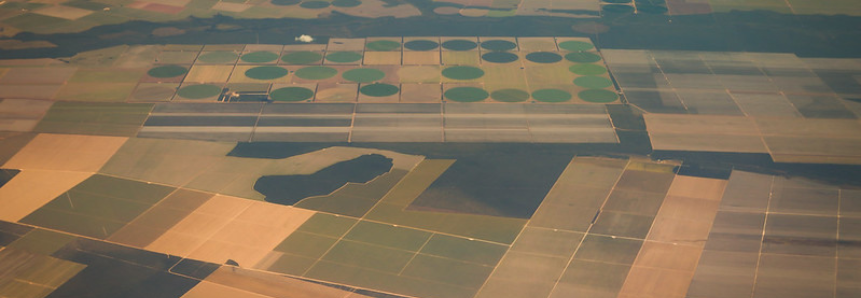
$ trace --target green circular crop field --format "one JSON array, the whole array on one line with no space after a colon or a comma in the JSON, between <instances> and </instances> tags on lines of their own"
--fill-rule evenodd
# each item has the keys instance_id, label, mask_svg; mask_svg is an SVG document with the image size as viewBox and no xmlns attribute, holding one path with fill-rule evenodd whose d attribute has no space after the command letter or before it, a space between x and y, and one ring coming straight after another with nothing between
<instances>
[{"instance_id":1,"label":"green circular crop field","mask_svg":"<svg viewBox=\"0 0 861 298\"><path fill-rule=\"evenodd\" d=\"M454 101L463 102L474 102L481 101L485 99L489 96L488 92L480 88L474 87L457 87L447 90L444 94L445 97Z\"/></svg>"},{"instance_id":2,"label":"green circular crop field","mask_svg":"<svg viewBox=\"0 0 861 298\"><path fill-rule=\"evenodd\" d=\"M527 100L530 96L528 92L522 90L516 89L503 89L494 91L490 94L491 98L497 101L504 102L522 102Z\"/></svg>"},{"instance_id":3,"label":"green circular crop field","mask_svg":"<svg viewBox=\"0 0 861 298\"><path fill-rule=\"evenodd\" d=\"M326 1L309 1L305 2L301 2L300 7L308 9L320 9L329 7L331 3Z\"/></svg>"},{"instance_id":4,"label":"green circular crop field","mask_svg":"<svg viewBox=\"0 0 861 298\"><path fill-rule=\"evenodd\" d=\"M615 101L618 99L618 94L612 91L601 89L590 89L579 92L578 96L583 100L588 102L599 103L607 103Z\"/></svg>"},{"instance_id":5,"label":"green circular crop field","mask_svg":"<svg viewBox=\"0 0 861 298\"><path fill-rule=\"evenodd\" d=\"M312 98L315 92L307 88L299 87L284 87L270 92L270 98L274 101L285 101L289 102L302 101Z\"/></svg>"},{"instance_id":6,"label":"green circular crop field","mask_svg":"<svg viewBox=\"0 0 861 298\"><path fill-rule=\"evenodd\" d=\"M366 85L360 88L361 93L369 96L378 97L382 97L394 95L399 92L399 88L393 85L381 83L376 83L372 84Z\"/></svg>"},{"instance_id":7,"label":"green circular crop field","mask_svg":"<svg viewBox=\"0 0 861 298\"><path fill-rule=\"evenodd\" d=\"M514 49L518 46L514 43L509 41L501 40L492 40L486 41L481 42L481 47L488 50L495 51L506 51Z\"/></svg>"},{"instance_id":8,"label":"green circular crop field","mask_svg":"<svg viewBox=\"0 0 861 298\"><path fill-rule=\"evenodd\" d=\"M600 56L596 54L587 52L573 52L565 55L565 59L572 62L585 63L591 63L596 62L601 60Z\"/></svg>"},{"instance_id":9,"label":"green circular crop field","mask_svg":"<svg viewBox=\"0 0 861 298\"><path fill-rule=\"evenodd\" d=\"M279 58L278 54L272 52L266 51L258 51L256 52L252 52L241 56L241 60L245 62L252 63L265 63L269 62L274 61Z\"/></svg>"},{"instance_id":10,"label":"green circular crop field","mask_svg":"<svg viewBox=\"0 0 861 298\"><path fill-rule=\"evenodd\" d=\"M574 51L576 52L590 50L594 48L594 45L588 42L580 41L566 41L558 44L559 48L569 51Z\"/></svg>"},{"instance_id":11,"label":"green circular crop field","mask_svg":"<svg viewBox=\"0 0 861 298\"><path fill-rule=\"evenodd\" d=\"M261 66L259 67L251 68L245 72L245 75L250 78L260 80L267 80L279 78L285 76L289 73L287 69L281 67L275 66Z\"/></svg>"},{"instance_id":12,"label":"green circular crop field","mask_svg":"<svg viewBox=\"0 0 861 298\"><path fill-rule=\"evenodd\" d=\"M360 83L367 83L377 81L385 77L385 73L381 70L369 68L360 68L356 69L349 70L343 73L342 77L347 80Z\"/></svg>"},{"instance_id":13,"label":"green circular crop field","mask_svg":"<svg viewBox=\"0 0 861 298\"><path fill-rule=\"evenodd\" d=\"M508 63L516 61L520 58L517 55L509 52L490 52L482 55L482 59L489 62L498 63Z\"/></svg>"},{"instance_id":14,"label":"green circular crop field","mask_svg":"<svg viewBox=\"0 0 861 298\"><path fill-rule=\"evenodd\" d=\"M469 66L455 66L447 68L442 71L442 75L448 78L458 80L469 80L479 78L484 75L484 71L478 68Z\"/></svg>"},{"instance_id":15,"label":"green circular crop field","mask_svg":"<svg viewBox=\"0 0 861 298\"><path fill-rule=\"evenodd\" d=\"M301 52L295 52L283 55L281 58L282 61L289 64L314 64L322 59L322 54L316 52L305 51Z\"/></svg>"},{"instance_id":16,"label":"green circular crop field","mask_svg":"<svg viewBox=\"0 0 861 298\"><path fill-rule=\"evenodd\" d=\"M449 50L456 51L466 51L474 49L479 45L473 41L457 39L459 40L450 40L442 43L442 47Z\"/></svg>"},{"instance_id":17,"label":"green circular crop field","mask_svg":"<svg viewBox=\"0 0 861 298\"><path fill-rule=\"evenodd\" d=\"M189 99L203 99L213 97L219 95L223 90L219 87L214 85L204 84L199 85L193 85L187 86L180 88L177 94L178 96Z\"/></svg>"},{"instance_id":18,"label":"green circular crop field","mask_svg":"<svg viewBox=\"0 0 861 298\"><path fill-rule=\"evenodd\" d=\"M573 96L568 92L563 90L557 89L543 89L532 92L532 96L535 100L545 102L562 102L570 100Z\"/></svg>"},{"instance_id":19,"label":"green circular crop field","mask_svg":"<svg viewBox=\"0 0 861 298\"><path fill-rule=\"evenodd\" d=\"M312 66L310 67L306 67L295 71L295 75L298 77L309 80L320 80L329 78L334 76L339 72L335 69L330 67L320 66Z\"/></svg>"},{"instance_id":20,"label":"green circular crop field","mask_svg":"<svg viewBox=\"0 0 861 298\"><path fill-rule=\"evenodd\" d=\"M613 85L610 80L602 77L592 76L583 76L577 78L573 80L573 83L578 86L591 89L601 89L609 87Z\"/></svg>"},{"instance_id":21,"label":"green circular crop field","mask_svg":"<svg viewBox=\"0 0 861 298\"><path fill-rule=\"evenodd\" d=\"M150 76L156 78L171 78L183 75L187 73L188 69L182 66L174 65L166 65L162 66L158 66L151 69L146 73Z\"/></svg>"},{"instance_id":22,"label":"green circular crop field","mask_svg":"<svg viewBox=\"0 0 861 298\"><path fill-rule=\"evenodd\" d=\"M333 62L340 63L348 63L358 61L362 59L362 54L355 52L350 52L343 51L339 52L332 52L326 55L326 60Z\"/></svg>"},{"instance_id":23,"label":"green circular crop field","mask_svg":"<svg viewBox=\"0 0 861 298\"><path fill-rule=\"evenodd\" d=\"M607 69L602 66L593 64L577 64L569 67L569 71L576 74L583 75L598 75L606 73Z\"/></svg>"},{"instance_id":24,"label":"green circular crop field","mask_svg":"<svg viewBox=\"0 0 861 298\"><path fill-rule=\"evenodd\" d=\"M231 63L235 62L239 55L231 51L214 51L201 55L197 60L202 62L211 63Z\"/></svg>"},{"instance_id":25,"label":"green circular crop field","mask_svg":"<svg viewBox=\"0 0 861 298\"><path fill-rule=\"evenodd\" d=\"M300 3L302 1L300 0L271 0L271 3L274 5L285 6L295 5Z\"/></svg>"},{"instance_id":26,"label":"green circular crop field","mask_svg":"<svg viewBox=\"0 0 861 298\"><path fill-rule=\"evenodd\" d=\"M354 7L358 6L362 4L362 2L358 0L335 0L333 1L332 2L332 6L339 7Z\"/></svg>"},{"instance_id":27,"label":"green circular crop field","mask_svg":"<svg viewBox=\"0 0 861 298\"><path fill-rule=\"evenodd\" d=\"M402 46L399 42L387 40L380 40L376 41L370 42L366 44L366 49L374 51L392 51L400 48Z\"/></svg>"},{"instance_id":28,"label":"green circular crop field","mask_svg":"<svg viewBox=\"0 0 861 298\"><path fill-rule=\"evenodd\" d=\"M557 54L549 52L534 52L526 55L525 58L530 61L538 63L553 63L558 62L562 60L561 56Z\"/></svg>"},{"instance_id":29,"label":"green circular crop field","mask_svg":"<svg viewBox=\"0 0 861 298\"><path fill-rule=\"evenodd\" d=\"M404 47L410 50L417 51L427 51L435 49L439 47L439 44L436 42L428 40L415 40L404 43Z\"/></svg>"}]
</instances>

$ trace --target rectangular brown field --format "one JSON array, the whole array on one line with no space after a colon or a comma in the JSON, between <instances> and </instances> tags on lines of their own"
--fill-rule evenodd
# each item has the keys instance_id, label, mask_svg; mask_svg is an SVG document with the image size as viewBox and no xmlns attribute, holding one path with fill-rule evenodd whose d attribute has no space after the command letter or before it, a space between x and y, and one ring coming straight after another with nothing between
<instances>
[{"instance_id":1,"label":"rectangular brown field","mask_svg":"<svg viewBox=\"0 0 861 298\"><path fill-rule=\"evenodd\" d=\"M376 51L367 51L364 53L363 64L366 65L401 65L401 51L388 51L384 52Z\"/></svg>"},{"instance_id":2,"label":"rectangular brown field","mask_svg":"<svg viewBox=\"0 0 861 298\"><path fill-rule=\"evenodd\" d=\"M442 94L441 86L436 84L401 84L401 102L440 102Z\"/></svg>"},{"instance_id":3,"label":"rectangular brown field","mask_svg":"<svg viewBox=\"0 0 861 298\"><path fill-rule=\"evenodd\" d=\"M763 135L776 135L806 137L822 137L851 138L860 139L861 135L857 133L861 130L861 122L854 119L850 120L846 119L824 119L773 117L753 118L758 128Z\"/></svg>"},{"instance_id":4,"label":"rectangular brown field","mask_svg":"<svg viewBox=\"0 0 861 298\"><path fill-rule=\"evenodd\" d=\"M358 84L318 84L317 91L315 97L315 101L322 102L356 102L358 91Z\"/></svg>"},{"instance_id":5,"label":"rectangular brown field","mask_svg":"<svg viewBox=\"0 0 861 298\"><path fill-rule=\"evenodd\" d=\"M54 17L61 18L69 20L75 20L93 13L94 12L89 10L67 6L59 5L54 5L33 11L33 13Z\"/></svg>"},{"instance_id":6,"label":"rectangular brown field","mask_svg":"<svg viewBox=\"0 0 861 298\"><path fill-rule=\"evenodd\" d=\"M564 64L552 65L537 65L533 64L525 67L525 70L527 81L530 85L534 84L557 85L571 85L575 75L568 70L568 66ZM523 53L521 53L521 59L525 59ZM532 62L524 62L526 65Z\"/></svg>"},{"instance_id":7,"label":"rectangular brown field","mask_svg":"<svg viewBox=\"0 0 861 298\"><path fill-rule=\"evenodd\" d=\"M222 83L227 82L234 68L234 65L194 65L186 76L184 82L205 83Z\"/></svg>"},{"instance_id":8,"label":"rectangular brown field","mask_svg":"<svg viewBox=\"0 0 861 298\"><path fill-rule=\"evenodd\" d=\"M93 136L50 134L39 134L32 140L4 165L4 168L22 169L97 172L128 139L124 137Z\"/></svg>"},{"instance_id":9,"label":"rectangular brown field","mask_svg":"<svg viewBox=\"0 0 861 298\"><path fill-rule=\"evenodd\" d=\"M210 237L208 241L191 253L192 258L219 263L223 263L229 258L247 266L253 266L261 260L284 239L311 217L316 212L307 210L277 205L265 202L246 200L251 204L241 213ZM234 200L245 200L238 198L230 198ZM202 209L206 206L201 206L198 210Z\"/></svg>"},{"instance_id":10,"label":"rectangular brown field","mask_svg":"<svg viewBox=\"0 0 861 298\"><path fill-rule=\"evenodd\" d=\"M668 191L668 196L677 196L700 199L709 200L720 201L727 183L727 180L705 178L679 175L675 177Z\"/></svg>"},{"instance_id":11,"label":"rectangular brown field","mask_svg":"<svg viewBox=\"0 0 861 298\"><path fill-rule=\"evenodd\" d=\"M115 83L111 84L99 83L71 83L61 87L54 98L58 100L84 101L99 102L114 102L125 101L136 87L137 83Z\"/></svg>"},{"instance_id":12,"label":"rectangular brown field","mask_svg":"<svg viewBox=\"0 0 861 298\"><path fill-rule=\"evenodd\" d=\"M701 134L749 135L759 135L756 125L752 119L748 117L736 116L688 115L654 114L645 114L644 118L647 128L651 132L671 132Z\"/></svg>"},{"instance_id":13,"label":"rectangular brown field","mask_svg":"<svg viewBox=\"0 0 861 298\"><path fill-rule=\"evenodd\" d=\"M488 91L491 91L499 89L507 89L511 88L523 90L528 92L526 77L524 72L519 65L494 65L486 64L481 68L484 70L485 74L483 78Z\"/></svg>"},{"instance_id":14,"label":"rectangular brown field","mask_svg":"<svg viewBox=\"0 0 861 298\"><path fill-rule=\"evenodd\" d=\"M163 50L158 56L154 62L168 64L190 64L194 62L198 55L199 50L168 51L168 50Z\"/></svg>"},{"instance_id":15,"label":"rectangular brown field","mask_svg":"<svg viewBox=\"0 0 861 298\"><path fill-rule=\"evenodd\" d=\"M635 266L676 270L685 271L693 273L697 266L703 247L680 244L651 241L645 241L634 263Z\"/></svg>"},{"instance_id":16,"label":"rectangular brown field","mask_svg":"<svg viewBox=\"0 0 861 298\"><path fill-rule=\"evenodd\" d=\"M39 100L17 99L4 99L0 101L0 115L17 116L21 117L26 116L35 116L37 117L43 115L51 106L54 103L50 101Z\"/></svg>"},{"instance_id":17,"label":"rectangular brown field","mask_svg":"<svg viewBox=\"0 0 861 298\"><path fill-rule=\"evenodd\" d=\"M440 52L436 51L406 51L406 49L403 53L403 65L440 65Z\"/></svg>"},{"instance_id":18,"label":"rectangular brown field","mask_svg":"<svg viewBox=\"0 0 861 298\"><path fill-rule=\"evenodd\" d=\"M482 64L482 60L478 51L442 51L442 64L447 65L477 65Z\"/></svg>"},{"instance_id":19,"label":"rectangular brown field","mask_svg":"<svg viewBox=\"0 0 861 298\"><path fill-rule=\"evenodd\" d=\"M261 295L244 290L205 281L202 281L188 291L181 297L190 298L201 298L205 297L220 298L266 298L270 296ZM218 4L228 4L226 3L222 2Z\"/></svg>"},{"instance_id":20,"label":"rectangular brown field","mask_svg":"<svg viewBox=\"0 0 861 298\"><path fill-rule=\"evenodd\" d=\"M242 290L248 293L256 293L270 297L311 298L345 298L349 293L337 288L312 282L309 282L266 272L236 268L222 267L217 270L207 277L205 281L223 285ZM356 298L367 298L364 296L356 296Z\"/></svg>"},{"instance_id":21,"label":"rectangular brown field","mask_svg":"<svg viewBox=\"0 0 861 298\"><path fill-rule=\"evenodd\" d=\"M90 177L93 173L62 171L23 170L1 188L0 189L0 205L4 206L0 210L0 220L12 222L16 222L64 193L76 185Z\"/></svg>"},{"instance_id":22,"label":"rectangular brown field","mask_svg":"<svg viewBox=\"0 0 861 298\"><path fill-rule=\"evenodd\" d=\"M7 98L41 99L52 99L62 85L0 85L0 97Z\"/></svg>"},{"instance_id":23,"label":"rectangular brown field","mask_svg":"<svg viewBox=\"0 0 861 298\"><path fill-rule=\"evenodd\" d=\"M43 68L10 68L0 80L0 85L39 85L62 84L66 82L77 70L77 68L71 67L47 67Z\"/></svg>"},{"instance_id":24,"label":"rectangular brown field","mask_svg":"<svg viewBox=\"0 0 861 298\"><path fill-rule=\"evenodd\" d=\"M517 39L520 51L534 52L537 51L557 51L556 40L552 37L519 37Z\"/></svg>"},{"instance_id":25,"label":"rectangular brown field","mask_svg":"<svg viewBox=\"0 0 861 298\"><path fill-rule=\"evenodd\" d=\"M618 297L640 298L663 297L685 297L692 278L694 273L690 272L651 268L633 266L630 271Z\"/></svg>"},{"instance_id":26,"label":"rectangular brown field","mask_svg":"<svg viewBox=\"0 0 861 298\"><path fill-rule=\"evenodd\" d=\"M140 9L144 10L162 13L169 14L176 14L184 10L186 8L181 6L168 5L157 3L151 3L146 5Z\"/></svg>"},{"instance_id":27,"label":"rectangular brown field","mask_svg":"<svg viewBox=\"0 0 861 298\"><path fill-rule=\"evenodd\" d=\"M661 132L650 132L650 138L654 149L659 150L705 151L712 152L734 152L757 153L769 153L768 149L763 141L761 137L748 135L727 135L707 134L685 133Z\"/></svg>"},{"instance_id":28,"label":"rectangular brown field","mask_svg":"<svg viewBox=\"0 0 861 298\"><path fill-rule=\"evenodd\" d=\"M241 52L246 48L246 44L213 44L211 45L204 45L203 49L201 50L206 51L228 51Z\"/></svg>"},{"instance_id":29,"label":"rectangular brown field","mask_svg":"<svg viewBox=\"0 0 861 298\"><path fill-rule=\"evenodd\" d=\"M787 162L830 163L861 164L861 139L847 139L823 137L789 137L767 136L764 139L775 161Z\"/></svg>"},{"instance_id":30,"label":"rectangular brown field","mask_svg":"<svg viewBox=\"0 0 861 298\"><path fill-rule=\"evenodd\" d=\"M327 52L342 51L363 51L365 47L365 38L354 38L350 39L344 38L333 38L329 40L327 48Z\"/></svg>"},{"instance_id":31,"label":"rectangular brown field","mask_svg":"<svg viewBox=\"0 0 861 298\"><path fill-rule=\"evenodd\" d=\"M441 70L439 66L403 66L398 71L398 75L402 83L415 83L438 84L441 82Z\"/></svg>"}]
</instances>

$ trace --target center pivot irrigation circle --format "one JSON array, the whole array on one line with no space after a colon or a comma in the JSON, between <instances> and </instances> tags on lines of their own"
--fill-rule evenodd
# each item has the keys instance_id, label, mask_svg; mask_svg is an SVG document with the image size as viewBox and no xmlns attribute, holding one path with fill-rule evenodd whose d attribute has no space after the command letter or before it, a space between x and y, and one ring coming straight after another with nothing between
<instances>
[{"instance_id":1,"label":"center pivot irrigation circle","mask_svg":"<svg viewBox=\"0 0 861 298\"><path fill-rule=\"evenodd\" d=\"M565 55L565 59L572 62L585 63L591 63L596 62L601 60L600 56L593 53L585 52L573 52Z\"/></svg>"},{"instance_id":2,"label":"center pivot irrigation circle","mask_svg":"<svg viewBox=\"0 0 861 298\"><path fill-rule=\"evenodd\" d=\"M576 74L583 75L598 75L606 73L607 69L602 66L594 64L577 64L569 67L569 71Z\"/></svg>"},{"instance_id":3,"label":"center pivot irrigation circle","mask_svg":"<svg viewBox=\"0 0 861 298\"><path fill-rule=\"evenodd\" d=\"M481 101L485 99L489 96L488 92L482 89L475 87L457 87L447 90L444 94L445 97L454 101L463 102L474 102Z\"/></svg>"},{"instance_id":4,"label":"center pivot irrigation circle","mask_svg":"<svg viewBox=\"0 0 861 298\"><path fill-rule=\"evenodd\" d=\"M482 55L482 59L489 62L496 63L508 63L516 61L520 58L517 55L509 52L490 52Z\"/></svg>"},{"instance_id":5,"label":"center pivot irrigation circle","mask_svg":"<svg viewBox=\"0 0 861 298\"><path fill-rule=\"evenodd\" d=\"M252 63L263 63L270 62L274 61L279 58L278 54L272 52L264 51L256 51L258 52L253 52L243 55L240 59L245 62Z\"/></svg>"},{"instance_id":6,"label":"center pivot irrigation circle","mask_svg":"<svg viewBox=\"0 0 861 298\"><path fill-rule=\"evenodd\" d=\"M311 98L315 93L311 90L306 88L300 87L284 87L270 92L270 98L275 101L289 101L287 102L303 101Z\"/></svg>"},{"instance_id":7,"label":"center pivot irrigation circle","mask_svg":"<svg viewBox=\"0 0 861 298\"><path fill-rule=\"evenodd\" d=\"M393 85L380 83L366 85L360 88L360 92L363 94L374 97L384 97L394 95L399 92L399 88Z\"/></svg>"},{"instance_id":8,"label":"center pivot irrigation circle","mask_svg":"<svg viewBox=\"0 0 861 298\"><path fill-rule=\"evenodd\" d=\"M559 43L558 46L562 49L569 51L577 52L590 50L594 48L593 44L589 43L590 42L578 41L564 41L566 42Z\"/></svg>"},{"instance_id":9,"label":"center pivot irrigation circle","mask_svg":"<svg viewBox=\"0 0 861 298\"><path fill-rule=\"evenodd\" d=\"M276 66L261 66L259 67L251 68L245 72L245 75L250 78L260 80L267 80L279 78L288 75L288 70L284 68Z\"/></svg>"},{"instance_id":10,"label":"center pivot irrigation circle","mask_svg":"<svg viewBox=\"0 0 861 298\"><path fill-rule=\"evenodd\" d=\"M335 69L330 67L320 66L312 66L310 67L306 67L298 70L294 73L298 77L309 80L320 80L329 78L334 76L339 72Z\"/></svg>"},{"instance_id":11,"label":"center pivot irrigation circle","mask_svg":"<svg viewBox=\"0 0 861 298\"><path fill-rule=\"evenodd\" d=\"M189 99L203 99L212 97L216 96L220 94L222 90L220 87L214 85L204 84L199 85L192 85L183 87L178 90L177 95L184 98Z\"/></svg>"},{"instance_id":12,"label":"center pivot irrigation circle","mask_svg":"<svg viewBox=\"0 0 861 298\"><path fill-rule=\"evenodd\" d=\"M174 65L163 65L165 66L160 66L153 68L148 71L148 75L155 78L170 78L180 76L186 74L188 71L188 69L182 66Z\"/></svg>"},{"instance_id":13,"label":"center pivot irrigation circle","mask_svg":"<svg viewBox=\"0 0 861 298\"><path fill-rule=\"evenodd\" d=\"M568 92L563 90L557 89L540 89L542 90L537 90L532 93L532 96L535 100L545 102L562 102L570 100L573 96Z\"/></svg>"},{"instance_id":14,"label":"center pivot irrigation circle","mask_svg":"<svg viewBox=\"0 0 861 298\"><path fill-rule=\"evenodd\" d=\"M474 49L478 46L475 42L467 40L458 39L456 40L450 40L442 43L442 47L449 50L456 51L466 51Z\"/></svg>"},{"instance_id":15,"label":"center pivot irrigation circle","mask_svg":"<svg viewBox=\"0 0 861 298\"><path fill-rule=\"evenodd\" d=\"M368 68L359 68L355 69L349 70L343 73L342 77L347 80L360 83L367 83L377 81L382 79L385 77L385 73L381 70Z\"/></svg>"},{"instance_id":16,"label":"center pivot irrigation circle","mask_svg":"<svg viewBox=\"0 0 861 298\"><path fill-rule=\"evenodd\" d=\"M530 61L537 63L553 63L558 62L562 60L561 56L555 53L547 52L534 52L526 55L525 58Z\"/></svg>"},{"instance_id":17,"label":"center pivot irrigation circle","mask_svg":"<svg viewBox=\"0 0 861 298\"><path fill-rule=\"evenodd\" d=\"M514 43L509 41L501 40L492 40L486 41L481 42L481 47L488 50L495 51L506 51L514 49L518 46Z\"/></svg>"},{"instance_id":18,"label":"center pivot irrigation circle","mask_svg":"<svg viewBox=\"0 0 861 298\"><path fill-rule=\"evenodd\" d=\"M527 100L530 96L528 92L522 90L516 89L502 89L494 91L490 94L491 98L497 101L504 102L522 102Z\"/></svg>"},{"instance_id":19,"label":"center pivot irrigation circle","mask_svg":"<svg viewBox=\"0 0 861 298\"><path fill-rule=\"evenodd\" d=\"M410 50L417 51L427 51L435 49L439 47L439 44L436 42L428 40L415 40L404 43L404 47Z\"/></svg>"},{"instance_id":20,"label":"center pivot irrigation circle","mask_svg":"<svg viewBox=\"0 0 861 298\"><path fill-rule=\"evenodd\" d=\"M469 66L455 66L447 68L442 71L442 75L448 78L458 80L468 80L480 78L484 75L484 71L478 68Z\"/></svg>"}]
</instances>

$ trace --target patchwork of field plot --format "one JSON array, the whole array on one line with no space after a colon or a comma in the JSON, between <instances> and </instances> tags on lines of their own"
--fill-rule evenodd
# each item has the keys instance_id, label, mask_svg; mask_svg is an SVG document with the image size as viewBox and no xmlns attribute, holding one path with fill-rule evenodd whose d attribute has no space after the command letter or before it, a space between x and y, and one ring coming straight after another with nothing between
<instances>
[{"instance_id":1,"label":"patchwork of field plot","mask_svg":"<svg viewBox=\"0 0 861 298\"><path fill-rule=\"evenodd\" d=\"M0 5L0 25L4 30L0 31L0 35L13 35L18 32L51 33L80 32L97 26L115 24L139 20L155 22L177 21L191 17L211 17L217 15L223 15L239 18L290 18L311 19L337 12L355 16L371 18L382 17L407 17L421 15L420 11L410 4L390 5L378 0L344 0L326 1L310 0L306 1L296 0L209 1L205 0L180 0L176 1L156 0L143 0L129 1L113 0L95 1L61 0L59 1L6 1Z\"/></svg>"},{"instance_id":2,"label":"patchwork of field plot","mask_svg":"<svg viewBox=\"0 0 861 298\"><path fill-rule=\"evenodd\" d=\"M861 66L856 59L802 59L790 54L674 52L620 50L603 51L615 78L629 102L650 113L644 116L654 150L769 153L776 162L826 163L858 164L861 141L859 116L861 105L853 99L861 95L861 84L854 79L861 71Z\"/></svg>"},{"instance_id":3,"label":"patchwork of field plot","mask_svg":"<svg viewBox=\"0 0 861 298\"><path fill-rule=\"evenodd\" d=\"M467 102L487 102L603 103L616 102L618 97L600 55L587 38L526 37L518 38L490 37L436 37L331 39L328 44L286 45L213 45L123 46L79 54L65 63L0 69L0 97L76 101L140 102L241 100L256 96L279 102L436 102L444 101Z\"/></svg>"}]
</instances>

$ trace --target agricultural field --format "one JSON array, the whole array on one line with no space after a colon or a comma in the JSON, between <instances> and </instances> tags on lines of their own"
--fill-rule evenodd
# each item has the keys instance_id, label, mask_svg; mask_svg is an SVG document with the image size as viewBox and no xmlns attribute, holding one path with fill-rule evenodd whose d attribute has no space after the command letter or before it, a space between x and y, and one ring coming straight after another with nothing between
<instances>
[{"instance_id":1,"label":"agricultural field","mask_svg":"<svg viewBox=\"0 0 861 298\"><path fill-rule=\"evenodd\" d=\"M857 297L861 290L861 58L861 8L854 1L763 0L0 0L0 298L90 297L241 298L688 298Z\"/></svg>"}]
</instances>

